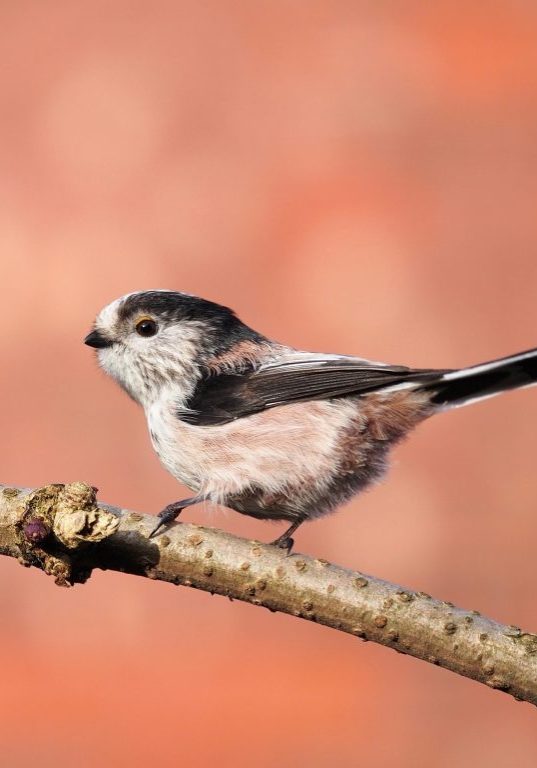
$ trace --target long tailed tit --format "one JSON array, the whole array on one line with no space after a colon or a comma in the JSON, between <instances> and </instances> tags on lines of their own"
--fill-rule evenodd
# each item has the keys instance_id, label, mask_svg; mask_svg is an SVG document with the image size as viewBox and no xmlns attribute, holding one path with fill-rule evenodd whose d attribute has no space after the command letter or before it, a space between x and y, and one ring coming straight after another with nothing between
<instances>
[{"instance_id":1,"label":"long tailed tit","mask_svg":"<svg viewBox=\"0 0 537 768\"><path fill-rule=\"evenodd\" d=\"M215 303L179 292L154 290L129 294L109 304L100 313L85 343L96 349L100 365L144 408L153 446L166 470L196 492L193 498L171 504L159 513L160 521L151 535L177 517L182 508L206 499L255 518L288 521L290 526L273 544L291 550L293 534L302 522L327 514L385 474L389 449L422 421L435 413L537 382L537 349L460 370L415 369L348 356L303 352L272 341L241 322L232 310Z\"/></svg>"}]
</instances>

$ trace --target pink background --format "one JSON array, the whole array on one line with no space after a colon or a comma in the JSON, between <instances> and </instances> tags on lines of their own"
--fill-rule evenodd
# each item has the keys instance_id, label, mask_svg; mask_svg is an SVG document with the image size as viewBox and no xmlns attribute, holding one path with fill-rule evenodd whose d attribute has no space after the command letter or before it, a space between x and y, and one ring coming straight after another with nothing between
<instances>
[{"instance_id":1,"label":"pink background","mask_svg":"<svg viewBox=\"0 0 537 768\"><path fill-rule=\"evenodd\" d=\"M133 289L166 287L193 292L235 307L241 317L270 336L302 348L349 353L418 366L459 366L537 346L537 5L521 0L455 3L262 0L190 2L19 0L0 7L0 257L2 294L0 482L29 486L81 478L100 487L101 499L151 512L186 494L160 466L149 445L143 415L98 368L81 341L102 305ZM40 573L0 559L1 626L0 751L5 766L74 766L340 766L534 766L537 759L536 713L530 706L433 667L312 624L190 590L100 571L85 586L62 591ZM425 591L500 620L537 631L536 584L537 488L537 391L521 391L431 420L396 452L389 482L297 534L297 549ZM184 516L266 541L282 529L218 509L208 518L194 508Z\"/></svg>"}]
</instances>

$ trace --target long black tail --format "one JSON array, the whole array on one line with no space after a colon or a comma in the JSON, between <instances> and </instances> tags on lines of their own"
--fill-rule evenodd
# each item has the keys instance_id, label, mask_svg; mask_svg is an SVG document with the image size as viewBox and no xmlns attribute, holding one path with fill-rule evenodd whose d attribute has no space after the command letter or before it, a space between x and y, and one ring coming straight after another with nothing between
<instances>
[{"instance_id":1,"label":"long black tail","mask_svg":"<svg viewBox=\"0 0 537 768\"><path fill-rule=\"evenodd\" d=\"M522 353L467 368L447 372L441 375L438 380L426 383L418 388L431 392L431 402L441 407L448 408L462 406L472 402L487 398L508 390L525 387L537 384L537 348Z\"/></svg>"}]
</instances>

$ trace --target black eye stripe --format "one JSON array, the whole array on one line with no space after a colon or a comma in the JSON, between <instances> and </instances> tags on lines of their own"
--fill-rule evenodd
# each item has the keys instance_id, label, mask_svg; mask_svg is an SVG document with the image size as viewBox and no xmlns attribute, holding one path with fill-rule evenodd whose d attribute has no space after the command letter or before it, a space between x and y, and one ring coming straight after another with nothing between
<instances>
[{"instance_id":1,"label":"black eye stripe","mask_svg":"<svg viewBox=\"0 0 537 768\"><path fill-rule=\"evenodd\" d=\"M155 335L158 330L158 326L156 322L152 319L146 318L138 322L135 327L137 334L145 338L151 337Z\"/></svg>"}]
</instances>

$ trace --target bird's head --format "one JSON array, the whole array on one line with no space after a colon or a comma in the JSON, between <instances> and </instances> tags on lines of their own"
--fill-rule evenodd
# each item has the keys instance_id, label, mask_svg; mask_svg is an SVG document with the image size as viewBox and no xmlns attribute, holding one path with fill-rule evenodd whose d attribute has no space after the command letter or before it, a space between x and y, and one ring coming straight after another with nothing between
<instances>
[{"instance_id":1,"label":"bird's head","mask_svg":"<svg viewBox=\"0 0 537 768\"><path fill-rule=\"evenodd\" d=\"M145 406L158 399L164 386L174 386L178 399L187 399L193 390L207 360L226 351L246 334L255 334L237 318L233 311L221 305L183 293L165 290L152 290L128 294L112 302L101 310L91 331L84 340L86 344L96 349L100 366L119 383L135 401Z\"/></svg>"}]
</instances>

